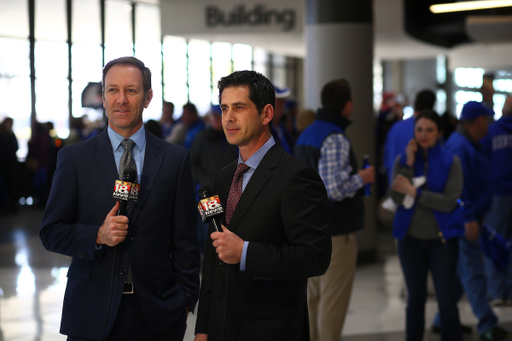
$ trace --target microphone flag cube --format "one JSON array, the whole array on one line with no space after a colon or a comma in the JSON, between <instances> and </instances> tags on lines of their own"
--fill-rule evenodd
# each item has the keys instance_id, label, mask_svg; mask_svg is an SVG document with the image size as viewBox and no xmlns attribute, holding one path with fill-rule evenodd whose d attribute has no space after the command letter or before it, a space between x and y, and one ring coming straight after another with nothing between
<instances>
[{"instance_id":1,"label":"microphone flag cube","mask_svg":"<svg viewBox=\"0 0 512 341\"><path fill-rule=\"evenodd\" d=\"M113 197L115 199L123 201L132 201L136 202L138 198L138 194L140 189L140 184L128 182L120 180L116 180L114 188Z\"/></svg>"},{"instance_id":2,"label":"microphone flag cube","mask_svg":"<svg viewBox=\"0 0 512 341\"><path fill-rule=\"evenodd\" d=\"M218 195L217 195L202 199L198 202L198 209L202 219L203 223L209 222L212 218L223 213L224 212Z\"/></svg>"}]
</instances>

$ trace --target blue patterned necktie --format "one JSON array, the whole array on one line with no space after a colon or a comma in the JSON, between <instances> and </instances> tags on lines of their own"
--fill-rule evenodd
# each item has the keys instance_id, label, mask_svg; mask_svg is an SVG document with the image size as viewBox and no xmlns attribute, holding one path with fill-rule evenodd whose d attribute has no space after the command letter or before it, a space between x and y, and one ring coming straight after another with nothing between
<instances>
[{"instance_id":1,"label":"blue patterned necktie","mask_svg":"<svg viewBox=\"0 0 512 341\"><path fill-rule=\"evenodd\" d=\"M128 139L124 139L121 143L124 148L123 154L122 154L119 165L119 179L122 179L125 169L130 168L134 169L136 172L137 170L134 158L133 159L132 149L135 144L134 140Z\"/></svg>"},{"instance_id":2,"label":"blue patterned necktie","mask_svg":"<svg viewBox=\"0 0 512 341\"><path fill-rule=\"evenodd\" d=\"M124 150L120 160L119 167L119 179L123 179L123 174L126 169L131 168L137 172L136 164L133 156L132 149L136 143L130 139L124 139L121 143L124 148ZM131 213L136 203L132 201L128 201L128 216ZM137 176L133 182L137 183L138 181Z\"/></svg>"}]
</instances>

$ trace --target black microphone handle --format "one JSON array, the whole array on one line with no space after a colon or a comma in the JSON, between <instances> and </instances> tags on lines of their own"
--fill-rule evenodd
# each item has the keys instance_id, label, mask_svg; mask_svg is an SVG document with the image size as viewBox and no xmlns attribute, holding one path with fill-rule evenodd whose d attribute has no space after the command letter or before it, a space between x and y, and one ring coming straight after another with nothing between
<instances>
[{"instance_id":1,"label":"black microphone handle","mask_svg":"<svg viewBox=\"0 0 512 341\"><path fill-rule=\"evenodd\" d=\"M128 201L122 200L120 200L120 207L117 214L119 216L123 215L126 216L128 215Z\"/></svg>"},{"instance_id":2,"label":"black microphone handle","mask_svg":"<svg viewBox=\"0 0 512 341\"><path fill-rule=\"evenodd\" d=\"M136 169L130 168L126 168L123 173L122 176L122 180L128 182L132 183L136 181L137 177L137 173ZM128 216L128 201L122 200L121 199L120 206L120 207L117 214L118 216L121 215Z\"/></svg>"},{"instance_id":3,"label":"black microphone handle","mask_svg":"<svg viewBox=\"0 0 512 341\"><path fill-rule=\"evenodd\" d=\"M214 228L217 232L223 232L221 225L218 219L219 218L213 217L211 220L212 223ZM222 260L218 259L219 263L219 265L223 265L225 264ZM217 256L218 258L218 255Z\"/></svg>"},{"instance_id":4,"label":"black microphone handle","mask_svg":"<svg viewBox=\"0 0 512 341\"><path fill-rule=\"evenodd\" d=\"M211 220L214 228L215 230L215 231L219 232L223 232L220 222L219 223L218 218L214 217Z\"/></svg>"}]
</instances>

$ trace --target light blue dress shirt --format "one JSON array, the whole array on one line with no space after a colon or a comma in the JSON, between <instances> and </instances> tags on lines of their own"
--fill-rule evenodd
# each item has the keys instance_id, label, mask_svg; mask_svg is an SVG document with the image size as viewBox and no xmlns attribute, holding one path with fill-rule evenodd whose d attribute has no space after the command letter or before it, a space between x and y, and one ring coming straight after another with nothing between
<instances>
[{"instance_id":1,"label":"light blue dress shirt","mask_svg":"<svg viewBox=\"0 0 512 341\"><path fill-rule=\"evenodd\" d=\"M144 127L143 125L136 133L128 138L135 142L135 146L133 147L132 154L136 163L137 171L138 183L142 182L141 181L141 176L143 169L145 151L146 141L146 137ZM126 138L121 135L113 130L108 125L107 131L112 147L114 155L116 165L116 169L119 169L119 165L120 161L124 148L120 143Z\"/></svg>"}]
</instances>

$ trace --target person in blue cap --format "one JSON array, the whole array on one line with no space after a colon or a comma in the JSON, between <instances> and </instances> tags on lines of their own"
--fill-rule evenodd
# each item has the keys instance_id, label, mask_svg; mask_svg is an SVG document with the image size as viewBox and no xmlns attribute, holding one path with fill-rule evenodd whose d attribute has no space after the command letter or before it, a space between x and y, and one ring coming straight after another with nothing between
<instances>
[{"instance_id":1,"label":"person in blue cap","mask_svg":"<svg viewBox=\"0 0 512 341\"><path fill-rule=\"evenodd\" d=\"M491 182L490 163L479 142L488 132L489 122L489 116L493 115L492 111L486 108L481 102L469 101L464 105L459 118L460 123L445 144L445 148L460 158L463 172L463 188L460 199L464 202L463 214L464 218L465 236L459 239L459 256L458 273L461 284L475 315L479 321L477 327L481 340L488 341L506 340L511 337L510 333L497 325L498 320L487 299L487 288L484 262L481 245L479 239L479 232L482 226L485 216L489 210L491 201ZM462 297L462 291L458 294Z\"/></svg>"},{"instance_id":2,"label":"person in blue cap","mask_svg":"<svg viewBox=\"0 0 512 341\"><path fill-rule=\"evenodd\" d=\"M286 128L282 121L283 118L286 113L285 111L285 107L287 100L291 93L291 88L279 88L274 85L276 95L275 106L275 110L274 115L273 124L271 128L272 135L276 141L280 143L284 150L292 155L294 142L292 136Z\"/></svg>"},{"instance_id":3,"label":"person in blue cap","mask_svg":"<svg viewBox=\"0 0 512 341\"><path fill-rule=\"evenodd\" d=\"M487 224L508 240L512 240L512 96L508 96L504 104L502 111L503 116L500 119L489 126L489 132L482 142L484 149L490 158L491 166L492 190L493 194L491 208L487 214L485 219ZM486 258L486 268L488 283L488 291L492 306L512 306L512 261L506 268L501 271L497 270L492 261Z\"/></svg>"}]
</instances>

